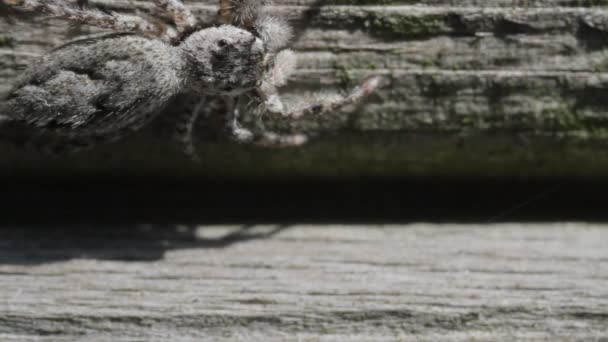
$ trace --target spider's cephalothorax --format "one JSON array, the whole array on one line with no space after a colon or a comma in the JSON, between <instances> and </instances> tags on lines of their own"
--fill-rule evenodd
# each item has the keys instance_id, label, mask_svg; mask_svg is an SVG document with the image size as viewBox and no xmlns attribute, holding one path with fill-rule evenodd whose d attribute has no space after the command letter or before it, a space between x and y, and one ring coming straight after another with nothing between
<instances>
[{"instance_id":1,"label":"spider's cephalothorax","mask_svg":"<svg viewBox=\"0 0 608 342\"><path fill-rule=\"evenodd\" d=\"M210 94L238 95L255 88L262 78L265 70L265 49L262 41L247 31L231 26L225 25L217 28L211 28L195 32L191 35L181 44L180 48L188 62L189 78L189 86L192 90Z\"/></svg>"},{"instance_id":2,"label":"spider's cephalothorax","mask_svg":"<svg viewBox=\"0 0 608 342\"><path fill-rule=\"evenodd\" d=\"M119 32L72 41L52 51L29 68L0 106L3 118L35 128L42 132L51 132L77 147L118 138L145 125L177 94L185 92L197 94L201 99L192 112L186 113L180 118L177 129L178 137L186 154L197 159L192 140L192 127L208 95L222 98L226 104L225 126L230 138L239 142L282 145L299 145L307 140L303 134L283 135L266 131L260 123L252 131L241 127L238 122L237 100L242 94L257 99L266 114L280 120L320 115L358 101L375 90L381 83L381 77L371 77L345 97L317 102L295 109L281 101L277 88L284 84L295 67L295 55L289 50L282 50L291 36L290 26L279 18L266 14L262 8L269 0L221 0L217 21L220 26L198 29L194 15L178 0L154 0L155 4L169 14L175 23L175 29L158 26L138 17L76 8L43 0L4 0L7 4L18 8L37 11L83 23L111 29Z\"/></svg>"}]
</instances>

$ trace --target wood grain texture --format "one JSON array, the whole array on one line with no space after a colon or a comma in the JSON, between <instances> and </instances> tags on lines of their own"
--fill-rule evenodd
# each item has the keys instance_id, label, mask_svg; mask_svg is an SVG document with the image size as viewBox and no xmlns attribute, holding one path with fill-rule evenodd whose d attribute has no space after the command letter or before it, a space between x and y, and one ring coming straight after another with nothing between
<instances>
[{"instance_id":1,"label":"wood grain texture","mask_svg":"<svg viewBox=\"0 0 608 342\"><path fill-rule=\"evenodd\" d=\"M345 90L369 74L384 74L391 78L392 84L382 91L355 115L336 114L335 119L316 125L326 129L456 131L475 129L485 130L496 128L540 133L547 132L577 133L602 135L606 124L606 103L600 95L606 87L607 74L608 10L598 1L491 1L458 4L448 1L432 1L376 2L335 1L331 2L278 0L272 11L290 19L299 29L292 46L298 53L300 68L286 93L300 95L319 88ZM3 46L0 52L0 92L6 92L21 70L37 55L79 34L99 31L95 29L77 28L64 22L37 17L27 20L0 20ZM105 9L132 13L160 15L150 2L113 0L92 3ZM210 21L217 9L213 0L188 2L199 19ZM300 128L312 125L303 123Z\"/></svg>"},{"instance_id":2,"label":"wood grain texture","mask_svg":"<svg viewBox=\"0 0 608 342\"><path fill-rule=\"evenodd\" d=\"M45 230L7 229L0 230L0 337L3 341L132 340L212 340L305 341L381 340L452 341L489 340L605 341L608 335L608 231L604 225L572 224L427 225L421 224L379 226L201 226L155 227L151 226L58 228Z\"/></svg>"},{"instance_id":3,"label":"wood grain texture","mask_svg":"<svg viewBox=\"0 0 608 342\"><path fill-rule=\"evenodd\" d=\"M273 177L284 170L306 176L381 175L435 175L439 173L470 177L523 174L538 176L603 177L607 174L608 156L604 148L608 122L608 7L605 1L565 0L497 0L477 1L421 0L417 1L277 0L271 10L289 19L297 29L292 45L298 56L299 68L283 91L283 96L295 102L301 97L314 97L317 92L343 92L370 74L383 74L391 80L390 85L356 109L330 115L318 120L304 120L290 123L270 122L267 127L293 132L316 131L329 138L312 147L283 153L220 145L199 130L199 146L210 175L226 175L228 170L242 170L243 174L263 173ZM0 19L0 96L8 91L18 75L41 54L79 35L97 33L97 29L71 25L62 21L10 12ZM172 163L175 149L149 152L149 143L141 139L109 149L114 156L129 153L126 159L154 160ZM165 18L148 1L100 0L91 4L106 10ZM161 122L144 137L163 140L154 143L171 144L162 131L173 125L170 121L184 105L171 105ZM215 0L185 1L202 21L209 22L217 10ZM9 149L3 162L11 166L24 164L10 159L15 153ZM251 160L256 160L256 168L251 168ZM138 164L130 160L120 164ZM24 173L18 167L13 173ZM226 155L236 156L228 161Z\"/></svg>"}]
</instances>

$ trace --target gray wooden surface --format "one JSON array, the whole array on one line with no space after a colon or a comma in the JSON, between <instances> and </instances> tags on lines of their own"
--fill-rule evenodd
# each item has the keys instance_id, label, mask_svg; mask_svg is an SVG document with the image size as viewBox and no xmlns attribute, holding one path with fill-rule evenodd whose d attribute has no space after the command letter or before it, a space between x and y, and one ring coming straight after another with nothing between
<instances>
[{"instance_id":1,"label":"gray wooden surface","mask_svg":"<svg viewBox=\"0 0 608 342\"><path fill-rule=\"evenodd\" d=\"M371 130L411 130L449 132L498 128L526 132L603 136L608 123L605 100L599 95L607 88L608 9L603 1L576 1L554 0L520 1L495 0L458 2L445 0L397 1L346 1L276 0L272 11L290 19L298 29L292 46L298 53L300 67L285 94L300 94L322 89L346 90L370 73L388 75L392 82L355 115L337 114L322 122L306 123L295 127L308 128ZM0 18L0 94L7 91L22 68L31 63L35 57L75 36L99 31L39 17L21 19L13 13L12 20ZM92 1L93 5L122 12L160 15L149 1L102 0ZM216 11L215 0L186 1L202 21L209 21Z\"/></svg>"},{"instance_id":2,"label":"gray wooden surface","mask_svg":"<svg viewBox=\"0 0 608 342\"><path fill-rule=\"evenodd\" d=\"M305 120L289 124L269 123L267 127L297 132L320 131L320 135L310 146L283 151L219 144L204 133L205 119L197 129L199 149L205 165L191 173L211 177L249 177L271 179L294 176L346 178L407 176L471 178L540 177L605 178L607 173L608 91L608 9L606 1L534 0L474 0L364 1L276 0L272 11L288 18L297 27L293 45L299 59L299 69L283 92L286 97L313 96L316 91L345 91L367 75L382 74L391 79L390 85L355 110L332 114L318 120ZM38 173L80 176L83 169L100 175L99 168L130 170L136 175L150 170L176 175L191 167L175 160L176 149L161 147L172 145L169 133L175 113L185 109L176 103L146 135L127 139L109 148L94 151L95 158L63 163L56 171L37 156L31 157L5 144L0 145L2 170L7 176ZM0 9L0 97L8 91L20 72L38 56L72 38L98 30L40 17ZM158 16L158 12L149 1L95 0L91 4L107 10ZM203 21L208 21L216 11L216 0L185 1Z\"/></svg>"},{"instance_id":3,"label":"gray wooden surface","mask_svg":"<svg viewBox=\"0 0 608 342\"><path fill-rule=\"evenodd\" d=\"M0 341L95 341L160 340L353 341L391 340L450 341L493 340L608 341L608 230L605 225L575 223L552 224L444 225L429 224L345 226L185 226L169 227L133 226L120 228L82 227L48 230L0 229Z\"/></svg>"}]
</instances>

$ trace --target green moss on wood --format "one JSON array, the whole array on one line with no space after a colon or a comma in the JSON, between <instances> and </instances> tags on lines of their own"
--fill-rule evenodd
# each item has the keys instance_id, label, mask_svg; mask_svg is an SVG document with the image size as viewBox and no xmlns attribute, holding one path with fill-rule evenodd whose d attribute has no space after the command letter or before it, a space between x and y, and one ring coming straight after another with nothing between
<instances>
[{"instance_id":1,"label":"green moss on wood","mask_svg":"<svg viewBox=\"0 0 608 342\"><path fill-rule=\"evenodd\" d=\"M362 26L369 33L378 37L391 38L416 38L440 35L451 31L445 20L445 16L433 15L409 16L391 13L373 12L369 12L367 17L363 19Z\"/></svg>"},{"instance_id":2,"label":"green moss on wood","mask_svg":"<svg viewBox=\"0 0 608 342\"><path fill-rule=\"evenodd\" d=\"M14 41L12 37L8 36L0 36L0 47L13 47Z\"/></svg>"}]
</instances>

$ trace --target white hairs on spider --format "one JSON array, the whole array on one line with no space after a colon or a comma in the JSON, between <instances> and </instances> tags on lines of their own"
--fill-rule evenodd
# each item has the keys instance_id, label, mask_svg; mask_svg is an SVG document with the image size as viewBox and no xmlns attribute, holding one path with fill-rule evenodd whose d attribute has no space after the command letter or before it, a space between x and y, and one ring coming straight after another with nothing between
<instances>
[{"instance_id":1,"label":"white hairs on spider","mask_svg":"<svg viewBox=\"0 0 608 342\"><path fill-rule=\"evenodd\" d=\"M286 46L293 36L292 28L286 21L279 17L268 15L262 15L254 22L254 27L269 51L276 51Z\"/></svg>"},{"instance_id":2,"label":"white hairs on spider","mask_svg":"<svg viewBox=\"0 0 608 342\"><path fill-rule=\"evenodd\" d=\"M344 98L344 96L335 91L328 90L319 91L309 92L291 97L286 95L284 101L287 107L292 110L303 108L307 106L310 102L330 103L342 101Z\"/></svg>"},{"instance_id":3,"label":"white hairs on spider","mask_svg":"<svg viewBox=\"0 0 608 342\"><path fill-rule=\"evenodd\" d=\"M96 26L121 31L140 32L154 35L158 35L163 32L164 28L158 25L153 24L142 18L135 16L120 14L113 12L108 14L95 9L83 10L50 1L30 0L5 0L6 5L17 6L27 10L44 13L52 16L68 20L72 20L84 23L92 23Z\"/></svg>"},{"instance_id":4,"label":"white hairs on spider","mask_svg":"<svg viewBox=\"0 0 608 342\"><path fill-rule=\"evenodd\" d=\"M274 67L268 72L267 76L268 82L276 87L282 86L286 84L291 74L295 71L297 64L297 60L296 56L294 52L290 50L283 50L277 54L274 60Z\"/></svg>"},{"instance_id":5,"label":"white hairs on spider","mask_svg":"<svg viewBox=\"0 0 608 342\"><path fill-rule=\"evenodd\" d=\"M296 94L281 94L281 103L284 111L297 111L307 107L311 103L336 103L344 100L345 96L336 91L328 90L319 91L300 92ZM259 116L264 114L267 110L264 104L262 104L254 100L246 103L245 106L249 108L253 111L253 114Z\"/></svg>"},{"instance_id":6,"label":"white hairs on spider","mask_svg":"<svg viewBox=\"0 0 608 342\"><path fill-rule=\"evenodd\" d=\"M262 7L267 6L272 4L272 0L230 0L230 6L234 17L234 21L239 25L247 24L246 22L255 18L260 12Z\"/></svg>"}]
</instances>

